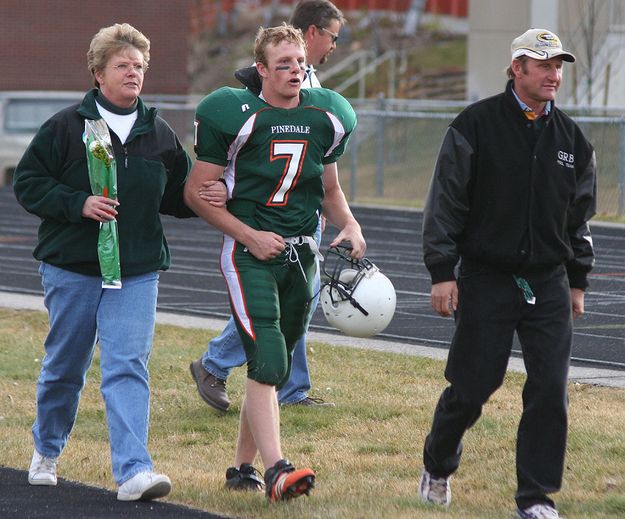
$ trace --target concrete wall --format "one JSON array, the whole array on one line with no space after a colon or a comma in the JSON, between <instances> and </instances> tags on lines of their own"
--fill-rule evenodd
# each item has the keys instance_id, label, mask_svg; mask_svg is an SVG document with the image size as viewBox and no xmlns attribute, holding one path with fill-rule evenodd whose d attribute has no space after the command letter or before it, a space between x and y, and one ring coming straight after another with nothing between
<instances>
[{"instance_id":1,"label":"concrete wall","mask_svg":"<svg viewBox=\"0 0 625 519\"><path fill-rule=\"evenodd\" d=\"M506 81L504 71L510 62L509 46L513 38L531 27L545 28L557 32L565 48L576 55L577 61L573 64L564 63L563 83L558 94L558 104L579 105L597 107L625 107L625 68L621 66L625 58L625 1L617 0L471 0L469 4L469 25L467 67L467 99L471 101L483 98L501 91Z\"/></svg>"},{"instance_id":2,"label":"concrete wall","mask_svg":"<svg viewBox=\"0 0 625 519\"><path fill-rule=\"evenodd\" d=\"M557 8L558 0L471 0L469 4L469 29L467 59L467 99L473 101L492 95L502 91L506 81L505 70L510 63L510 46L512 39L531 27L545 28L558 32L557 21Z\"/></svg>"}]
</instances>

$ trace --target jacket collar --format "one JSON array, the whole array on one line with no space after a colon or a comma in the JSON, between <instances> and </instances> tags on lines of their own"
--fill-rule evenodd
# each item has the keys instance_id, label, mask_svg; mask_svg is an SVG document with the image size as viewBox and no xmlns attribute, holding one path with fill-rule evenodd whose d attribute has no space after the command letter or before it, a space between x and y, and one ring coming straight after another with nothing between
<instances>
[{"instance_id":1,"label":"jacket collar","mask_svg":"<svg viewBox=\"0 0 625 519\"><path fill-rule=\"evenodd\" d=\"M262 88L262 81L258 72L255 65L243 68L242 68L235 71L235 77L256 96L260 95Z\"/></svg>"},{"instance_id":2,"label":"jacket collar","mask_svg":"<svg viewBox=\"0 0 625 519\"><path fill-rule=\"evenodd\" d=\"M129 140L136 135L146 133L152 130L157 111L154 107L147 108L140 97L137 100L137 119L127 140ZM101 118L96 106L96 98L100 92L98 88L94 88L87 92L77 110L80 115L88 119L96 120Z\"/></svg>"},{"instance_id":3,"label":"jacket collar","mask_svg":"<svg viewBox=\"0 0 625 519\"><path fill-rule=\"evenodd\" d=\"M513 79L508 80L504 94L507 104L519 114L519 116L522 116L523 120L527 120L526 119L523 108L521 107L513 90ZM551 118L556 110L555 101L552 101L549 112L541 117L547 119Z\"/></svg>"}]
</instances>

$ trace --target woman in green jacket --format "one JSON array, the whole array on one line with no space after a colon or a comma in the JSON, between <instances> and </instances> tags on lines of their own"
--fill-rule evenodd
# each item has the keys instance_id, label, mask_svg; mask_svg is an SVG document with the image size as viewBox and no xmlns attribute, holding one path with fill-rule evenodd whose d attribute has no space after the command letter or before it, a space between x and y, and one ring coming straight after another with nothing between
<instances>
[{"instance_id":1,"label":"woman in green jacket","mask_svg":"<svg viewBox=\"0 0 625 519\"><path fill-rule=\"evenodd\" d=\"M119 487L117 498L126 501L158 498L170 493L171 484L168 476L155 473L147 448L150 396L147 368L155 325L158 271L169 268L170 256L159 213L191 218L195 214L184 204L182 196L191 161L170 126L139 98L149 60L149 40L129 24L117 24L101 29L93 38L86 58L96 87L86 94L81 104L62 110L42 125L14 172L14 191L23 208L41 218L39 237L33 256L41 261L40 272L51 326L45 342L45 355L37 386L37 415L32 429L35 448L29 472L29 482L34 485L56 485L56 466L75 421L80 395L97 341L100 345L102 386L109 430L113 475ZM105 121L117 173L117 196L92 194L84 135L86 120ZM98 250L100 227L114 220L118 228L118 247L121 288L104 288Z\"/></svg>"}]
</instances>

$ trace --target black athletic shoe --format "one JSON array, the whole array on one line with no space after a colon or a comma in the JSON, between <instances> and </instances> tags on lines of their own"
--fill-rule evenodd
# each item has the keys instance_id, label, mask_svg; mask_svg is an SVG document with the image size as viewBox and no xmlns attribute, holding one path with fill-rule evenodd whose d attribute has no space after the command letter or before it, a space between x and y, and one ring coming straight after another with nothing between
<instances>
[{"instance_id":1,"label":"black athletic shoe","mask_svg":"<svg viewBox=\"0 0 625 519\"><path fill-rule=\"evenodd\" d=\"M265 488L265 484L258 470L254 468L251 464L243 463L239 469L232 467L228 468L226 472L226 480L225 487L231 490L248 491L257 491L262 492Z\"/></svg>"},{"instance_id":2,"label":"black athletic shoe","mask_svg":"<svg viewBox=\"0 0 625 519\"><path fill-rule=\"evenodd\" d=\"M275 502L283 500L287 500L298 497L302 495L308 495L314 486L315 480L315 472L311 469L296 469L286 458L278 461L275 465L267 470L264 477L266 486L266 496L270 502Z\"/></svg>"},{"instance_id":3,"label":"black athletic shoe","mask_svg":"<svg viewBox=\"0 0 625 519\"><path fill-rule=\"evenodd\" d=\"M337 405L333 402L329 402L322 399L323 398L306 396L305 398L299 401L290 403L280 404L283 406L294 406L317 407L334 407Z\"/></svg>"}]
</instances>

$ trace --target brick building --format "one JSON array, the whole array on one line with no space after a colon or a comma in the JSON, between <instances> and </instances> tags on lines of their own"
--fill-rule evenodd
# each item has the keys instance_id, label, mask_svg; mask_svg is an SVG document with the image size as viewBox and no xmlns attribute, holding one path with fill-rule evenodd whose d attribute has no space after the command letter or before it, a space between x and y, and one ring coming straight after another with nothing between
<instances>
[{"instance_id":1,"label":"brick building","mask_svg":"<svg viewBox=\"0 0 625 519\"><path fill-rule=\"evenodd\" d=\"M247 8L252 8L277 4L285 6L293 6L300 0L193 0L191 21L193 33L215 26L220 12L227 13L233 10L239 4L246 4ZM408 10L411 4L411 0L332 0L336 6L345 12L361 10L376 10L400 12L404 12ZM425 0L424 12L440 15L449 15L459 17L468 17L468 0Z\"/></svg>"},{"instance_id":2,"label":"brick building","mask_svg":"<svg viewBox=\"0 0 625 519\"><path fill-rule=\"evenodd\" d=\"M2 66L0 77L0 90L86 90L92 86L91 77L86 67L86 53L92 37L102 27L126 21L142 32L151 40L151 61L143 92L163 94L187 94L189 85L187 59L189 51L190 17L190 6L193 0L70 0L2 0L0 7L0 62Z\"/></svg>"},{"instance_id":3,"label":"brick building","mask_svg":"<svg viewBox=\"0 0 625 519\"><path fill-rule=\"evenodd\" d=\"M91 76L86 69L86 53L92 37L102 27L118 22L127 22L143 32L151 40L151 58L150 69L143 90L143 94L187 94L191 89L190 64L199 33L214 28L220 13L231 11L236 4L260 7L272 4L276 0L132 0L0 0L0 62L2 66L0 77L0 91L15 90L71 90L84 91L92 86ZM333 0L343 11L375 9L404 12L409 6L411 0ZM466 16L468 0L427 0L426 12ZM293 6L298 0L278 0L281 5Z\"/></svg>"}]
</instances>

